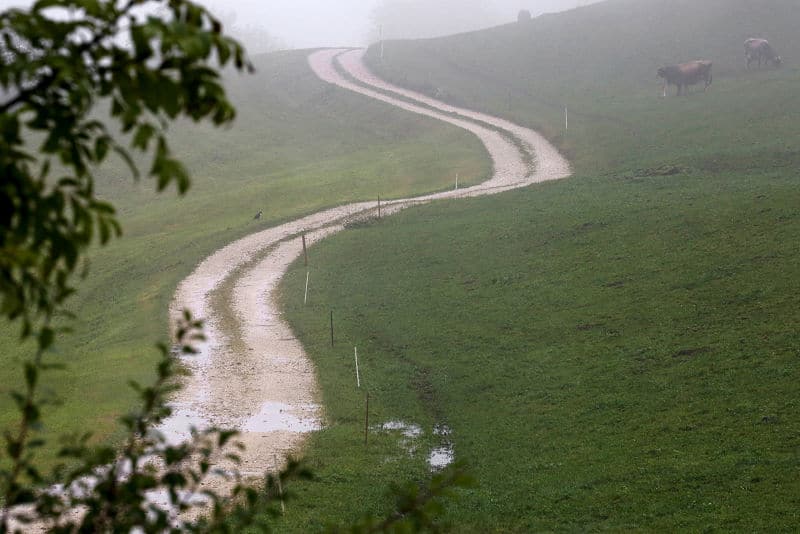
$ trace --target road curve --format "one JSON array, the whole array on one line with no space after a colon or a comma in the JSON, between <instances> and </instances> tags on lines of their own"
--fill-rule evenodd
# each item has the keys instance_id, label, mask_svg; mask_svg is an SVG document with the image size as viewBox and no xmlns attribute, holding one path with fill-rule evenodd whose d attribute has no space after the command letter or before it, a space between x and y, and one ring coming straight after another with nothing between
<instances>
[{"instance_id":1,"label":"road curve","mask_svg":"<svg viewBox=\"0 0 800 534\"><path fill-rule=\"evenodd\" d=\"M187 438L189 426L235 428L241 430L241 439L247 447L241 468L244 475L258 476L276 466L288 452L298 450L308 432L319 428L323 423L314 368L288 324L282 318L273 292L291 263L302 254L301 234L305 233L309 245L343 229L345 221L375 212L375 202L359 202L322 211L239 239L208 256L179 284L169 309L173 328L183 309L191 309L197 317L205 317L207 341L200 347L200 354L186 361L190 373L172 404L175 413L160 429L172 442ZM409 206L438 199L486 195L570 175L568 162L538 133L495 117L451 106L420 94L391 85L373 76L363 64L361 50L330 49L314 52L307 58L311 69L326 82L411 112L432 117L468 130L482 140L493 162L493 174L486 182L470 187L386 202L385 213L391 213ZM222 306L233 311L235 322L220 311L220 299L227 300ZM340 67L360 83L354 83L340 74L335 63L338 57ZM530 160L535 161L535 169L528 168ZM517 139L516 144L508 139L509 134Z\"/></svg>"}]
</instances>

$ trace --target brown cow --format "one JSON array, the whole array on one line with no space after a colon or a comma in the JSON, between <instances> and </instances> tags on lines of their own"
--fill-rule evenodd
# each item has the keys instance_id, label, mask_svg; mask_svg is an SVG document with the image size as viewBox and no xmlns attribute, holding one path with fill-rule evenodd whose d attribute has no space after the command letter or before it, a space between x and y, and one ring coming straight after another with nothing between
<instances>
[{"instance_id":1,"label":"brown cow","mask_svg":"<svg viewBox=\"0 0 800 534\"><path fill-rule=\"evenodd\" d=\"M696 60L690 62L662 67L658 69L658 76L664 79L663 95L665 98L668 85L677 85L677 95L680 96L683 89L703 81L705 82L705 91L712 82L712 62L703 60Z\"/></svg>"},{"instance_id":2,"label":"brown cow","mask_svg":"<svg viewBox=\"0 0 800 534\"><path fill-rule=\"evenodd\" d=\"M751 38L746 40L744 44L745 50L745 56L748 69L753 61L757 61L759 66L764 62L764 64L771 63L778 68L782 63L782 59L774 50L766 39L758 38Z\"/></svg>"}]
</instances>

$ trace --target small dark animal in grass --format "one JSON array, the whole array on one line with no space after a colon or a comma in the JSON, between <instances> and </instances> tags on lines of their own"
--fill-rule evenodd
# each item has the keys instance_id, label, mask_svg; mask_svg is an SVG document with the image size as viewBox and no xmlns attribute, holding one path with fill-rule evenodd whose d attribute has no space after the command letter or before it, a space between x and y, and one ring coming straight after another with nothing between
<instances>
[{"instance_id":1,"label":"small dark animal in grass","mask_svg":"<svg viewBox=\"0 0 800 534\"><path fill-rule=\"evenodd\" d=\"M517 17L517 21L520 22L530 21L532 18L531 12L530 11L526 9L521 9L523 10L520 10Z\"/></svg>"},{"instance_id":2,"label":"small dark animal in grass","mask_svg":"<svg viewBox=\"0 0 800 534\"><path fill-rule=\"evenodd\" d=\"M673 85L677 86L677 95L680 96L684 89L688 89L688 86L703 82L705 83L704 92L712 82L712 62L703 60L696 60L690 62L662 67L657 72L659 77L664 78L663 95L665 98L668 85Z\"/></svg>"},{"instance_id":3,"label":"small dark animal in grass","mask_svg":"<svg viewBox=\"0 0 800 534\"><path fill-rule=\"evenodd\" d=\"M259 210L257 214L255 215L253 219L256 220L260 220L260 219L262 215L262 210Z\"/></svg>"},{"instance_id":4,"label":"small dark animal in grass","mask_svg":"<svg viewBox=\"0 0 800 534\"><path fill-rule=\"evenodd\" d=\"M774 67L779 67L782 62L781 56L777 55L775 51L766 39L758 38L750 38L744 42L746 64L748 69L753 61L757 61L760 67L763 61L764 65L771 63Z\"/></svg>"}]
</instances>

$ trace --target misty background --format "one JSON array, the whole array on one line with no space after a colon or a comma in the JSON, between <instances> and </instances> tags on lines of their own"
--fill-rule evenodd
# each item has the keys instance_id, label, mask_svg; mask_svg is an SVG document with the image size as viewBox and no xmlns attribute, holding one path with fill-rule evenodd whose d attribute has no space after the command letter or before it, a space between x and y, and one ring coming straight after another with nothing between
<instances>
[{"instance_id":1,"label":"misty background","mask_svg":"<svg viewBox=\"0 0 800 534\"><path fill-rule=\"evenodd\" d=\"M333 2L329 0L199 0L225 21L234 34L243 40L253 54L277 48L307 48L331 46L364 46L379 40L379 28L383 28L383 38L388 39L426 38L479 29L516 21L519 10L528 9L534 17L544 13L561 11L592 3L599 0L337 0Z\"/></svg>"},{"instance_id":2,"label":"misty background","mask_svg":"<svg viewBox=\"0 0 800 534\"><path fill-rule=\"evenodd\" d=\"M384 39L426 38L480 29L516 21L518 11L528 9L534 17L541 14L561 11L592 3L599 0L198 0L220 18L227 30L244 43L251 55L279 49L350 46L364 46L377 41L382 26ZM0 0L0 11L10 7L24 7L31 4L33 0Z\"/></svg>"}]
</instances>

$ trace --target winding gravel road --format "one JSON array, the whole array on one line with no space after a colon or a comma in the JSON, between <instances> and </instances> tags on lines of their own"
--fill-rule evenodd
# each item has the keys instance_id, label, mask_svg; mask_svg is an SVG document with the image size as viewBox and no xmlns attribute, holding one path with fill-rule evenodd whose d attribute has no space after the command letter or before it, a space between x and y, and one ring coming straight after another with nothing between
<instances>
[{"instance_id":1,"label":"winding gravel road","mask_svg":"<svg viewBox=\"0 0 800 534\"><path fill-rule=\"evenodd\" d=\"M305 233L309 245L343 229L345 221L373 214L375 202L359 202L330 209L239 239L207 257L178 287L169 311L174 323L184 308L191 309L196 316L206 318L206 339L199 355L185 361L191 372L173 403L174 414L161 429L171 441L187 438L189 426L216 426L239 429L246 448L241 468L244 475L259 476L272 469L290 452L299 450L306 434L324 425L313 366L277 307L274 291L291 262L302 254L301 233ZM556 149L536 132L495 117L451 106L426 96L391 85L375 77L363 64L363 50L330 49L313 52L308 59L310 67L321 80L414 113L429 116L468 130L483 142L493 162L492 178L476 186L385 203L384 210L388 214L415 204L441 199L485 195L569 176L569 165ZM360 83L354 83L340 74L335 65L336 60L348 75ZM223 308L234 311L235 321L222 312Z\"/></svg>"}]
</instances>

